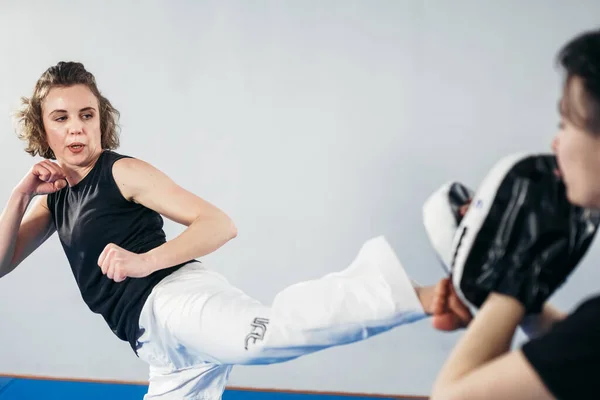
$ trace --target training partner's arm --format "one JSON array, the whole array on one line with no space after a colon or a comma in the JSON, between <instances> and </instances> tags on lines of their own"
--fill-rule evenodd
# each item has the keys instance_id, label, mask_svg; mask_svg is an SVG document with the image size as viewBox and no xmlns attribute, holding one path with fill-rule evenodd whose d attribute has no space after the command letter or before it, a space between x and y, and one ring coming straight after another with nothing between
<instances>
[{"instance_id":1,"label":"training partner's arm","mask_svg":"<svg viewBox=\"0 0 600 400\"><path fill-rule=\"evenodd\" d=\"M498 400L527 400L531 399L548 400L554 399L520 349L509 352L515 331L524 316L524 307L513 298L492 292L455 347L437 377L431 396L431 400L468 400L475 399Z\"/></svg>"}]
</instances>

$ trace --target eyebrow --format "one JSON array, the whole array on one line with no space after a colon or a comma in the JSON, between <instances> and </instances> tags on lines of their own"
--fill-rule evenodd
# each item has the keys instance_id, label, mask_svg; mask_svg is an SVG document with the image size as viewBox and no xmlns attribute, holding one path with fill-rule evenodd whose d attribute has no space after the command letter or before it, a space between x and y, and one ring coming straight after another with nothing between
<instances>
[{"instance_id":1,"label":"eyebrow","mask_svg":"<svg viewBox=\"0 0 600 400\"><path fill-rule=\"evenodd\" d=\"M80 108L79 112L91 111L95 111L97 110L93 107L86 107L81 109ZM62 112L66 113L68 111L61 109L56 109L49 113L49 115L55 114L53 113L58 113Z\"/></svg>"}]
</instances>

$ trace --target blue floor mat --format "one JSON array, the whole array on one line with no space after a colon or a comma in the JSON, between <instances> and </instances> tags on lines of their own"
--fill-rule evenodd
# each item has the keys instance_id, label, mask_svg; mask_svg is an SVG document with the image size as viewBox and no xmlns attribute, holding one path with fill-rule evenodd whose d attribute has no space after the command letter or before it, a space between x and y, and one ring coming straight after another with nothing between
<instances>
[{"instance_id":1,"label":"blue floor mat","mask_svg":"<svg viewBox=\"0 0 600 400\"><path fill-rule=\"evenodd\" d=\"M332 395L311 394L293 393L267 392L239 391L235 390L227 390L223 396L223 400L301 400L374 400L373 397L342 396ZM377 400L397 400L400 398L387 398L377 397Z\"/></svg>"},{"instance_id":2,"label":"blue floor mat","mask_svg":"<svg viewBox=\"0 0 600 400\"><path fill-rule=\"evenodd\" d=\"M7 378L1 377L0 380L0 398L2 398L2 394L8 387L8 386L14 382L14 379L12 378Z\"/></svg>"},{"instance_id":3,"label":"blue floor mat","mask_svg":"<svg viewBox=\"0 0 600 400\"><path fill-rule=\"evenodd\" d=\"M73 382L42 380L13 379L0 387L0 400L37 400L41 399L56 400L80 400L135 399L142 399L148 387L140 385L124 385L78 382Z\"/></svg>"},{"instance_id":4,"label":"blue floor mat","mask_svg":"<svg viewBox=\"0 0 600 400\"><path fill-rule=\"evenodd\" d=\"M116 384L62 381L52 380L42 380L15 378L0 378L0 400L110 400L142 400L147 389L147 385ZM312 394L268 392L237 390L225 390L222 400L348 400L374 400L370 397L344 396ZM378 397L377 400L390 400L399 398L386 398Z\"/></svg>"}]
</instances>

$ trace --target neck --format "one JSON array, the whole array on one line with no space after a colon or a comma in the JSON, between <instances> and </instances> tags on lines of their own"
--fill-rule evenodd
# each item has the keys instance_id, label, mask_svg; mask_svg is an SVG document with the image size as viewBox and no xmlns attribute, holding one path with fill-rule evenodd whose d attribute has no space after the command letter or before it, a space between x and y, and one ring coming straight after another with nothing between
<instances>
[{"instance_id":1,"label":"neck","mask_svg":"<svg viewBox=\"0 0 600 400\"><path fill-rule=\"evenodd\" d=\"M77 165L73 165L69 164L64 161L58 161L58 163L61 167L65 174L67 183L71 187L75 186L92 170L98 159L101 153L99 153L94 157L90 160L83 164Z\"/></svg>"}]
</instances>

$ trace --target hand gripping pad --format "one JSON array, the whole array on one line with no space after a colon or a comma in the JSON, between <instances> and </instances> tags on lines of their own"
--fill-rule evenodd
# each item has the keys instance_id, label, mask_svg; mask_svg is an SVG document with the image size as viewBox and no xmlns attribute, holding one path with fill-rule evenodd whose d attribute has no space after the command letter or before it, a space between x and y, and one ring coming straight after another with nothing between
<instances>
[{"instance_id":1,"label":"hand gripping pad","mask_svg":"<svg viewBox=\"0 0 600 400\"><path fill-rule=\"evenodd\" d=\"M540 312L544 303L564 282L586 253L596 233L600 219L600 212L575 206L568 201L564 184L554 172L557 167L555 156L548 154L515 154L502 159L490 171L478 189L467 213L459 225L452 247L452 279L458 295L463 301L477 308L481 306L490 292L497 292L514 297L524 305L528 314Z\"/></svg>"},{"instance_id":2,"label":"hand gripping pad","mask_svg":"<svg viewBox=\"0 0 600 400\"><path fill-rule=\"evenodd\" d=\"M473 190L461 183L456 181L451 181L445 183L426 199L422 209L423 222L427 236L437 256L440 260L445 272L449 275L452 255L452 244L462 217L460 214L460 208L470 200L474 194Z\"/></svg>"}]
</instances>

